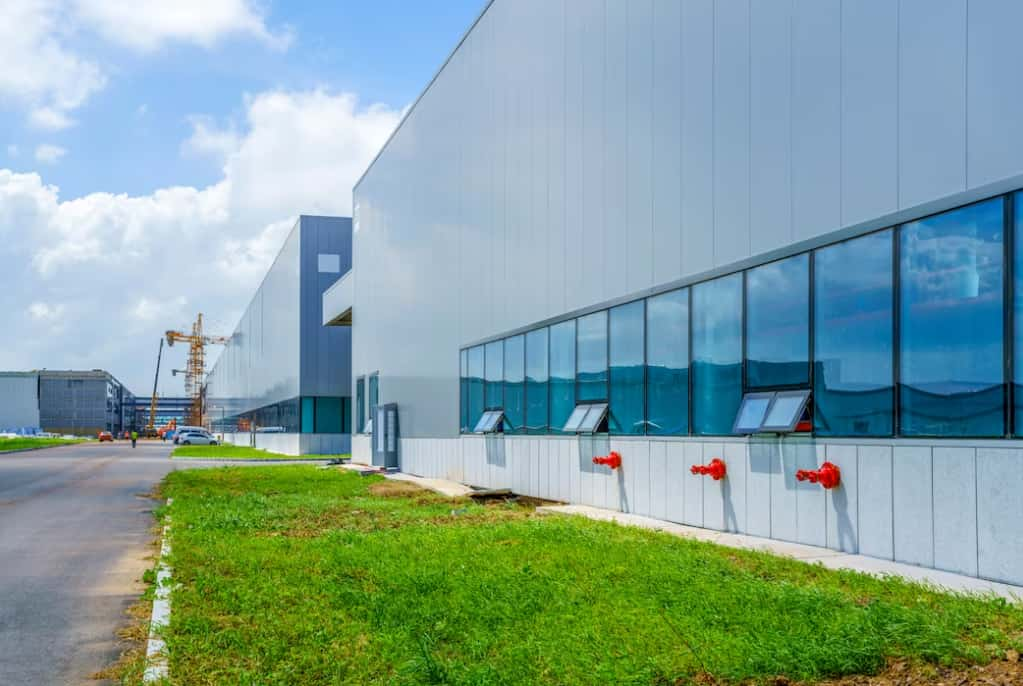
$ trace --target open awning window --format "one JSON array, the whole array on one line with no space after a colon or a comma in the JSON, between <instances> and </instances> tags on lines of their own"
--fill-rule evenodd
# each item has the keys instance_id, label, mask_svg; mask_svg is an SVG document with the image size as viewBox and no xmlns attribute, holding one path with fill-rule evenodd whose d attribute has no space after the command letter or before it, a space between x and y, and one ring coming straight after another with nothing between
<instances>
[{"instance_id":1,"label":"open awning window","mask_svg":"<svg viewBox=\"0 0 1023 686\"><path fill-rule=\"evenodd\" d=\"M805 389L784 391L747 393L744 395L736 416L733 432L737 434L776 433L790 433L796 431L800 424L809 420L809 409L810 391Z\"/></svg>"},{"instance_id":2,"label":"open awning window","mask_svg":"<svg viewBox=\"0 0 1023 686\"><path fill-rule=\"evenodd\" d=\"M596 433L606 418L608 409L608 403L604 402L592 403L577 404L562 430L566 433Z\"/></svg>"},{"instance_id":3,"label":"open awning window","mask_svg":"<svg viewBox=\"0 0 1023 686\"><path fill-rule=\"evenodd\" d=\"M501 430L504 411L501 409L485 411L477 423L474 429L474 433L484 434L489 433L495 433Z\"/></svg>"}]
</instances>

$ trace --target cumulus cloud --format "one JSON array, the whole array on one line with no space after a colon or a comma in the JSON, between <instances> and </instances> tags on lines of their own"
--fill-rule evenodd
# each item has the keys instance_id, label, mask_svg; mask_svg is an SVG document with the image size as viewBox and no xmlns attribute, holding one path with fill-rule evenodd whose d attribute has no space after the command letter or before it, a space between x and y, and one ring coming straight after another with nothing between
<instances>
[{"instance_id":1,"label":"cumulus cloud","mask_svg":"<svg viewBox=\"0 0 1023 686\"><path fill-rule=\"evenodd\" d=\"M32 127L49 131L63 130L76 124L71 114L107 85L109 69L87 53L88 38L97 35L108 43L137 52L151 52L173 43L193 44L208 49L231 37L254 39L275 49L285 49L292 39L288 29L273 31L267 26L264 15L253 0L135 0L0 0L0 102L13 104L24 110Z\"/></svg>"},{"instance_id":2,"label":"cumulus cloud","mask_svg":"<svg viewBox=\"0 0 1023 686\"><path fill-rule=\"evenodd\" d=\"M66 149L57 145L49 144L41 144L35 148L34 156L37 162L48 164L52 164L57 162L66 155Z\"/></svg>"},{"instance_id":3,"label":"cumulus cloud","mask_svg":"<svg viewBox=\"0 0 1023 686\"><path fill-rule=\"evenodd\" d=\"M350 215L352 186L399 120L400 112L380 106L361 106L355 96L318 91L296 93L275 91L248 98L244 115L236 128L205 120L193 126L193 144L207 135L216 137L220 144L205 149L222 163L223 175L208 187L169 187L141 197L101 192L67 200L38 173L17 173L0 167L0 261L13 267L0 279L0 309L10 314L9 328L39 334L8 339L0 349L0 368L58 366L107 367L139 393L151 382L157 342L165 329L187 327L198 310L223 329L231 329L300 213ZM40 315L59 302L64 336L49 335L55 322ZM166 363L181 366L183 352L176 347ZM166 392L182 392L179 380L167 380Z\"/></svg>"},{"instance_id":4,"label":"cumulus cloud","mask_svg":"<svg viewBox=\"0 0 1023 686\"><path fill-rule=\"evenodd\" d=\"M290 31L273 32L268 29L262 12L249 0L145 0L126 2L122 0L77 0L74 4L80 19L110 41L141 51L154 51L169 42L192 43L208 48L226 37L239 36L254 38L278 49L286 48L291 40Z\"/></svg>"},{"instance_id":5,"label":"cumulus cloud","mask_svg":"<svg viewBox=\"0 0 1023 686\"><path fill-rule=\"evenodd\" d=\"M28 306L28 313L34 320L39 321L50 322L60 319L63 315L65 310L65 306L61 304L49 304L42 302L34 302Z\"/></svg>"}]
</instances>

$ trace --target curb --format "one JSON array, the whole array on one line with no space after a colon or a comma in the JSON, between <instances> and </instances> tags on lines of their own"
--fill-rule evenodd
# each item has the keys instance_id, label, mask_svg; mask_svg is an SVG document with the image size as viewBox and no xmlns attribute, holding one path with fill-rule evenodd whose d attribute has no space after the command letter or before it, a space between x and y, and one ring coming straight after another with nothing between
<instances>
[{"instance_id":1,"label":"curb","mask_svg":"<svg viewBox=\"0 0 1023 686\"><path fill-rule=\"evenodd\" d=\"M157 635L168 626L170 617L170 590L171 570L167 561L171 548L169 540L170 526L170 518L168 514L167 523L163 528L160 558L157 573L155 597L153 603L148 641L146 651L146 666L142 679L143 683L155 683L169 677L169 668L165 652L165 641ZM168 499L167 505L172 504L172 499Z\"/></svg>"},{"instance_id":2,"label":"curb","mask_svg":"<svg viewBox=\"0 0 1023 686\"><path fill-rule=\"evenodd\" d=\"M0 457L8 455L45 450L67 447L73 447L82 444L80 443L69 443L71 444L59 445L55 445L36 447L26 448L4 451L0 451Z\"/></svg>"}]
</instances>

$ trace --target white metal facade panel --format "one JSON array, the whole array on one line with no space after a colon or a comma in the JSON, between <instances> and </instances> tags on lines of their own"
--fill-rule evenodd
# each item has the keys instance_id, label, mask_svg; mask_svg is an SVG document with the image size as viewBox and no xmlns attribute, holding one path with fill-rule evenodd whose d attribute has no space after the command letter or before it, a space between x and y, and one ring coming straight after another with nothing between
<instances>
[{"instance_id":1,"label":"white metal facade panel","mask_svg":"<svg viewBox=\"0 0 1023 686\"><path fill-rule=\"evenodd\" d=\"M983 496L978 498L978 549L979 577L1019 584L1023 584L1023 538L1019 534L1020 524L1023 520L1023 470L1019 469L1023 461L1023 451L1015 449L977 448L977 492Z\"/></svg>"},{"instance_id":2,"label":"white metal facade panel","mask_svg":"<svg viewBox=\"0 0 1023 686\"><path fill-rule=\"evenodd\" d=\"M977 504L976 449L968 447L934 447L932 452L933 466L933 504L934 566L939 569L976 576L978 572L977 539Z\"/></svg>"},{"instance_id":3,"label":"white metal facade panel","mask_svg":"<svg viewBox=\"0 0 1023 686\"><path fill-rule=\"evenodd\" d=\"M840 468L841 477L839 486L825 494L827 529L827 547L851 553L859 553L858 534L858 468L857 447L852 445L827 444L826 449L826 459Z\"/></svg>"},{"instance_id":4,"label":"white metal facade panel","mask_svg":"<svg viewBox=\"0 0 1023 686\"><path fill-rule=\"evenodd\" d=\"M747 504L747 534L766 537L771 537L771 517L772 473L778 469L775 461L776 447L768 443L760 442L751 442L748 447L748 464L746 488Z\"/></svg>"},{"instance_id":5,"label":"white metal facade panel","mask_svg":"<svg viewBox=\"0 0 1023 686\"><path fill-rule=\"evenodd\" d=\"M932 457L930 447L916 447L898 446L894 448L892 481L893 493L894 560L924 566L933 566L934 558Z\"/></svg>"}]
</instances>

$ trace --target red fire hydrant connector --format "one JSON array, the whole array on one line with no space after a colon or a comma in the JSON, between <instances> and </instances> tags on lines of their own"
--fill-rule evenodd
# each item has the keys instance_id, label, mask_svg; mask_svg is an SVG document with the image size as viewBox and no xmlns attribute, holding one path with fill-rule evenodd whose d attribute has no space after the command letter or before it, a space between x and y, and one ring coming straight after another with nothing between
<instances>
[{"instance_id":1,"label":"red fire hydrant connector","mask_svg":"<svg viewBox=\"0 0 1023 686\"><path fill-rule=\"evenodd\" d=\"M612 451L608 456L596 456L592 458L593 464L606 466L613 470L620 468L622 463L622 457L618 452Z\"/></svg>"},{"instance_id":2,"label":"red fire hydrant connector","mask_svg":"<svg viewBox=\"0 0 1023 686\"><path fill-rule=\"evenodd\" d=\"M798 470L795 478L799 481L808 481L812 483L818 483L824 488L829 490L837 487L840 483L841 476L839 466L829 462L824 462L818 470Z\"/></svg>"},{"instance_id":3,"label":"red fire hydrant connector","mask_svg":"<svg viewBox=\"0 0 1023 686\"><path fill-rule=\"evenodd\" d=\"M707 475L712 477L715 481L719 481L726 476L727 470L726 464L719 458L714 458L706 465L693 465L690 470L693 475Z\"/></svg>"}]
</instances>

